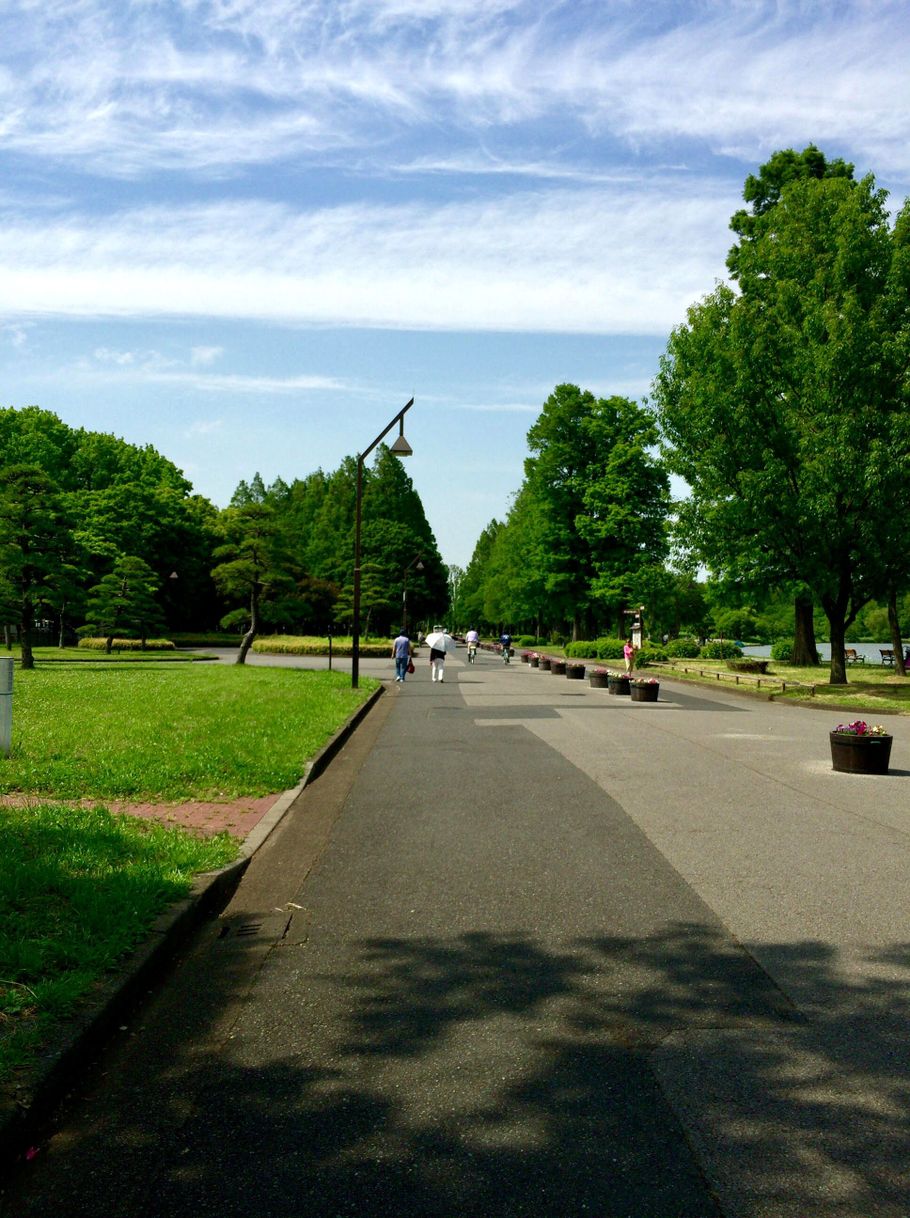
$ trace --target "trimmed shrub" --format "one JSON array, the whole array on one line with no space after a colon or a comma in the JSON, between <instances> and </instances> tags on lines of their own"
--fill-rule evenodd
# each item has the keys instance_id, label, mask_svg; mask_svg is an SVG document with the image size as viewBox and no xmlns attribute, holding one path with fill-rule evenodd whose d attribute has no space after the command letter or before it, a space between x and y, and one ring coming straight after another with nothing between
<instances>
[{"instance_id":1,"label":"trimmed shrub","mask_svg":"<svg viewBox=\"0 0 910 1218\"><path fill-rule=\"evenodd\" d=\"M328 656L328 639L310 636L300 636L280 635L257 638L253 643L251 650L256 653L319 656ZM358 650L361 657L370 658L391 658L392 639L381 642L360 642ZM351 637L333 639L332 646L333 656L351 656L353 645Z\"/></svg>"},{"instance_id":2,"label":"trimmed shrub","mask_svg":"<svg viewBox=\"0 0 910 1218\"><path fill-rule=\"evenodd\" d=\"M709 659L731 659L742 657L743 653L741 648L729 641L717 641L708 643L700 649L700 658Z\"/></svg>"},{"instance_id":3,"label":"trimmed shrub","mask_svg":"<svg viewBox=\"0 0 910 1218\"><path fill-rule=\"evenodd\" d=\"M771 658L777 661L788 662L792 661L794 642L792 639L776 639L771 646Z\"/></svg>"},{"instance_id":4,"label":"trimmed shrub","mask_svg":"<svg viewBox=\"0 0 910 1218\"><path fill-rule=\"evenodd\" d=\"M669 641L665 647L668 657L677 658L698 658L701 653L701 649L698 643L692 639L677 638Z\"/></svg>"},{"instance_id":5,"label":"trimmed shrub","mask_svg":"<svg viewBox=\"0 0 910 1218\"><path fill-rule=\"evenodd\" d=\"M114 638L112 644L112 650L121 651L139 651L143 649L141 639L130 639ZM106 651L107 643L106 638L81 638L78 643L78 648L99 651ZM158 651L172 650L176 647L173 641L162 639L146 639L145 644L145 650Z\"/></svg>"},{"instance_id":6,"label":"trimmed shrub","mask_svg":"<svg viewBox=\"0 0 910 1218\"><path fill-rule=\"evenodd\" d=\"M585 641L568 642L565 647L566 658L587 659L594 659L598 658L597 646L596 642Z\"/></svg>"},{"instance_id":7,"label":"trimmed shrub","mask_svg":"<svg viewBox=\"0 0 910 1218\"><path fill-rule=\"evenodd\" d=\"M646 643L636 652L635 667L645 666L650 662L657 662L666 661L668 658L667 650L663 647L650 643Z\"/></svg>"},{"instance_id":8,"label":"trimmed shrub","mask_svg":"<svg viewBox=\"0 0 910 1218\"><path fill-rule=\"evenodd\" d=\"M601 637L596 641L597 645L597 659L624 659L624 652L625 640L621 638L605 637Z\"/></svg>"},{"instance_id":9,"label":"trimmed shrub","mask_svg":"<svg viewBox=\"0 0 910 1218\"><path fill-rule=\"evenodd\" d=\"M228 632L179 632L172 635L172 639L176 647L199 648L222 646L239 646L242 635Z\"/></svg>"}]
</instances>

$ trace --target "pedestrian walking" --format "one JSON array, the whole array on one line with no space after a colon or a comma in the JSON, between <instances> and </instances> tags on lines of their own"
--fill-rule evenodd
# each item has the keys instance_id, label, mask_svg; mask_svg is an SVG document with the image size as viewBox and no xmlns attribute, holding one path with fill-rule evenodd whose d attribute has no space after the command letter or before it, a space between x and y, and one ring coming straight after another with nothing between
<instances>
[{"instance_id":1,"label":"pedestrian walking","mask_svg":"<svg viewBox=\"0 0 910 1218\"><path fill-rule=\"evenodd\" d=\"M393 642L392 653L395 663L396 674L395 681L402 684L406 679L412 654L412 648L408 635L402 630Z\"/></svg>"},{"instance_id":2,"label":"pedestrian walking","mask_svg":"<svg viewBox=\"0 0 910 1218\"><path fill-rule=\"evenodd\" d=\"M430 655L431 675L433 682L444 682L445 661L447 653L454 653L456 649L455 640L441 627L435 627L433 631L427 636L426 641L430 648Z\"/></svg>"},{"instance_id":3,"label":"pedestrian walking","mask_svg":"<svg viewBox=\"0 0 910 1218\"><path fill-rule=\"evenodd\" d=\"M626 640L623 651L626 670L628 674L632 673L634 666L634 649L631 637Z\"/></svg>"}]
</instances>

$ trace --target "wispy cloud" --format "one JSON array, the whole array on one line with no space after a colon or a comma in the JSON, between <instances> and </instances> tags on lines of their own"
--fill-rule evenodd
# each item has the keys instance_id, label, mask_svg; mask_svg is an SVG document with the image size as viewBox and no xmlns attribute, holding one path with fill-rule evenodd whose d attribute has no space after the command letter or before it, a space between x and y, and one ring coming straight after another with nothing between
<instances>
[{"instance_id":1,"label":"wispy cloud","mask_svg":"<svg viewBox=\"0 0 910 1218\"><path fill-rule=\"evenodd\" d=\"M191 363L195 366L208 366L215 362L223 355L224 351L223 347L219 346L195 346L190 351Z\"/></svg>"},{"instance_id":2,"label":"wispy cloud","mask_svg":"<svg viewBox=\"0 0 910 1218\"><path fill-rule=\"evenodd\" d=\"M117 316L207 315L305 323L434 329L656 332L679 320L685 307L721 274L728 241L726 222L736 202L735 194L699 186L686 191L668 182L663 192L630 189L527 192L493 200L430 205L348 206L302 212L274 205L254 203L129 211L96 221L86 217L55 224L9 218L0 228L0 313Z\"/></svg>"},{"instance_id":3,"label":"wispy cloud","mask_svg":"<svg viewBox=\"0 0 910 1218\"><path fill-rule=\"evenodd\" d=\"M190 352L188 365L180 360L152 350L137 351L96 348L89 359L83 358L67 371L68 376L84 381L152 384L182 387L195 392L253 396L288 395L321 391L353 391L351 384L337 377L315 374L280 376L213 373L205 370L204 365L217 357L222 349L193 347ZM209 358L199 359L199 351L211 354Z\"/></svg>"},{"instance_id":4,"label":"wispy cloud","mask_svg":"<svg viewBox=\"0 0 910 1218\"><path fill-rule=\"evenodd\" d=\"M110 5L98 0L57 3L11 0L0 14L2 137L7 150L116 175L138 176L162 168L231 174L253 164L387 149L390 164L407 162L401 151L412 137L447 153L467 140L516 140L522 150L515 163L542 164L541 150L552 138L582 147L585 137L617 139L630 151L682 137L754 160L770 148L815 137L870 156L881 171L910 173L905 115L910 101L910 25L903 0L816 5L780 0L631 3L581 0L398 0L189 0L169 5Z\"/></svg>"}]
</instances>

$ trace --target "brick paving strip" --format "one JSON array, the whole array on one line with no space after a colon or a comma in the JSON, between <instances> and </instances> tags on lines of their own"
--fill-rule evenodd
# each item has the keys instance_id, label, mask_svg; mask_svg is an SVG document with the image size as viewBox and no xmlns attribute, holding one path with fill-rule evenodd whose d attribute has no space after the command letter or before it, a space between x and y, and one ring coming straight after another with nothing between
<instances>
[{"instance_id":1,"label":"brick paving strip","mask_svg":"<svg viewBox=\"0 0 910 1218\"><path fill-rule=\"evenodd\" d=\"M245 840L280 800L281 792L256 798L248 797L217 801L168 802L164 803L93 800L59 800L51 796L40 798L33 796L3 796L0 800L6 806L28 807L41 803L60 803L83 807L100 806L108 808L111 812L125 814L143 819L153 819L165 824L176 825L207 837L223 831L241 840Z\"/></svg>"}]
</instances>

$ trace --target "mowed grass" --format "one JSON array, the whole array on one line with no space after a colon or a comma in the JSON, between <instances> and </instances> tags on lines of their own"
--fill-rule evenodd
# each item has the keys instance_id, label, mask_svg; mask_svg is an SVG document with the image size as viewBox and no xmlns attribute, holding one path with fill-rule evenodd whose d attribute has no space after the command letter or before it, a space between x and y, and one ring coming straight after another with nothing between
<instances>
[{"instance_id":1,"label":"mowed grass","mask_svg":"<svg viewBox=\"0 0 910 1218\"><path fill-rule=\"evenodd\" d=\"M225 835L203 839L154 822L113 815L105 810L45 805L27 808L0 808L0 1084L33 1064L37 1053L95 984L128 951L142 941L157 914L189 891L194 874L223 866L236 856L237 842Z\"/></svg>"},{"instance_id":2,"label":"mowed grass","mask_svg":"<svg viewBox=\"0 0 910 1218\"><path fill-rule=\"evenodd\" d=\"M12 754L0 763L0 794L26 794L65 799L184 800L258 796L287 789L301 778L306 763L377 685L365 678L359 690L350 690L350 678L341 673L226 665L81 666L49 665L27 672L17 670L14 678Z\"/></svg>"},{"instance_id":3,"label":"mowed grass","mask_svg":"<svg viewBox=\"0 0 910 1218\"><path fill-rule=\"evenodd\" d=\"M833 710L856 711L859 717L864 712L910 713L910 678L902 678L891 669L871 665L847 667L848 684L829 684L829 666L824 664L816 668L770 662L766 675L779 681L800 683L782 693L774 693L775 698L798 701L809 700L818 705L830 704ZM725 688L733 684L732 675L723 661L679 660L677 664L701 669L710 674L703 677L666 668L667 678L707 684L714 688ZM747 692L756 688L750 674L743 674L739 689ZM761 689L756 692L765 698L771 690L771 683L763 681ZM717 681L713 674L717 670L723 674L721 681ZM809 691L808 686L814 686L814 695Z\"/></svg>"},{"instance_id":4,"label":"mowed grass","mask_svg":"<svg viewBox=\"0 0 910 1218\"><path fill-rule=\"evenodd\" d=\"M147 935L156 915L187 893L195 873L219 868L235 858L239 844L227 835L200 839L181 829L90 808L45 801L69 799L186 800L268 794L286 789L301 779L307 762L379 684L366 678L355 692L345 674L301 670L192 665L48 665L14 675L13 755L0 759L0 792L31 797L25 805L0 806L0 1084L12 1076L25 1084L38 1059L76 1007L91 996L106 973Z\"/></svg>"}]
</instances>

